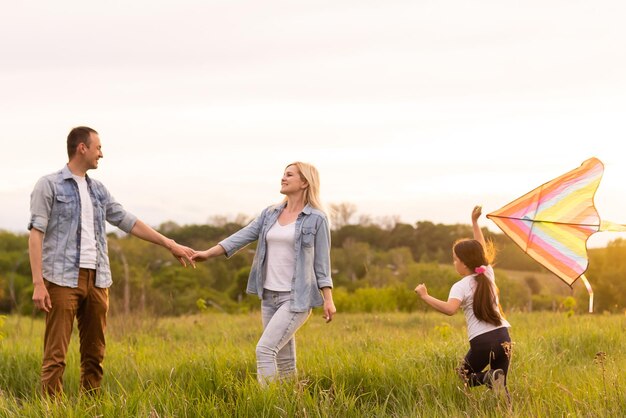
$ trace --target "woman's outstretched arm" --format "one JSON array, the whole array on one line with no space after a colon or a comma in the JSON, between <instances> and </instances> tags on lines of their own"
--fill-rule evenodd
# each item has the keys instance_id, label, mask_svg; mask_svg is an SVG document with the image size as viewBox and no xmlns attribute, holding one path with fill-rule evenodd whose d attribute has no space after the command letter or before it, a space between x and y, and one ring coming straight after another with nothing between
<instances>
[{"instance_id":1,"label":"woman's outstretched arm","mask_svg":"<svg viewBox=\"0 0 626 418\"><path fill-rule=\"evenodd\" d=\"M208 249L203 251L196 251L191 258L195 261L200 261L200 262L208 260L210 258L216 257L225 254L225 249L220 245L218 244Z\"/></svg>"}]
</instances>

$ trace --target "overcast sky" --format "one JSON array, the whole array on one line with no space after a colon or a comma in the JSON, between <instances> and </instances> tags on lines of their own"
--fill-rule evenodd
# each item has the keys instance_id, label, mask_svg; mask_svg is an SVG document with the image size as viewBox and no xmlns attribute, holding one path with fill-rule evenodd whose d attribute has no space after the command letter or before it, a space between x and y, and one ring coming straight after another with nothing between
<instances>
[{"instance_id":1,"label":"overcast sky","mask_svg":"<svg viewBox=\"0 0 626 418\"><path fill-rule=\"evenodd\" d=\"M284 165L295 160L311 161L320 170L325 203L355 203L358 215L397 216L404 222L468 223L472 205L480 203L488 213L594 156L605 162L605 175L595 200L602 219L626 224L626 158L620 148L626 137L626 1L525 1L273 1L131 1L91 2L62 0L13 2L1 0L0 33L0 229L26 233L31 189L40 176L60 169L67 161L65 138L72 127L85 124L99 131L105 157L90 175L102 181L125 207L153 226L169 220L182 224L205 223L212 215L257 215L263 207L280 200L279 185ZM591 244L621 236L603 232ZM482 223L496 231L490 220Z\"/></svg>"}]
</instances>

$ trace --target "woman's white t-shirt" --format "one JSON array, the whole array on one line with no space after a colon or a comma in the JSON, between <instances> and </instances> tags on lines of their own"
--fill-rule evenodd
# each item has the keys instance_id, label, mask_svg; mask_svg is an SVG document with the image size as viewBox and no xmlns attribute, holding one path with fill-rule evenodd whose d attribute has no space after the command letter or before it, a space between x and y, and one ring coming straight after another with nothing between
<instances>
[{"instance_id":1,"label":"woman's white t-shirt","mask_svg":"<svg viewBox=\"0 0 626 418\"><path fill-rule=\"evenodd\" d=\"M295 221L283 226L277 220L272 227L268 230L266 237L267 247L266 277L263 288L274 291L291 291L295 270Z\"/></svg>"},{"instance_id":2,"label":"woman's white t-shirt","mask_svg":"<svg viewBox=\"0 0 626 418\"><path fill-rule=\"evenodd\" d=\"M468 339L470 340L477 336L499 328L512 326L502 317L502 324L498 326L480 320L474 315L473 308L473 298L476 287L475 273L464 277L453 285L449 294L449 299L453 298L461 301L461 307L465 315L468 329ZM486 268L485 275L495 287L495 276L493 267L489 265ZM498 304L498 297L496 294L496 304L495 308L499 313Z\"/></svg>"}]
</instances>

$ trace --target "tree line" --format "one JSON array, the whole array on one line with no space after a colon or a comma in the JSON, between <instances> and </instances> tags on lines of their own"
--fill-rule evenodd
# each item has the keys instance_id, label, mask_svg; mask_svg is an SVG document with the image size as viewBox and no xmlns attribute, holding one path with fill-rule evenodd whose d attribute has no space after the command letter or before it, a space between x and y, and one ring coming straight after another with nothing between
<instances>
[{"instance_id":1,"label":"tree line","mask_svg":"<svg viewBox=\"0 0 626 418\"><path fill-rule=\"evenodd\" d=\"M357 312L412 311L426 309L412 291L418 283L426 283L434 296L445 299L449 288L459 277L452 267L451 248L456 239L472 236L471 224L437 224L423 220L413 224L400 223L395 218L376 223L362 217L357 223L350 223L350 210L336 211L333 220L331 259L335 299L339 311ZM260 304L256 296L246 294L245 289L255 246L251 245L228 260L221 258L197 265L196 269L182 268L167 251L134 237L112 233L107 237L114 283L110 291L111 314L144 313L154 315L181 315L208 310L243 312L259 309ZM585 289L579 282L571 289L525 254L508 237L483 229L485 236L494 242L497 250L496 277L505 310L561 310L586 312L588 297ZM0 230L0 313L33 314L32 285L28 255L28 235ZM590 266L587 275L594 289L596 311L622 312L626 311L626 241L617 239L604 248L589 250ZM240 215L234 222L224 217L214 218L212 224L178 226L175 222L165 222L157 229L178 242L196 249L205 249L243 227L246 222Z\"/></svg>"}]
</instances>

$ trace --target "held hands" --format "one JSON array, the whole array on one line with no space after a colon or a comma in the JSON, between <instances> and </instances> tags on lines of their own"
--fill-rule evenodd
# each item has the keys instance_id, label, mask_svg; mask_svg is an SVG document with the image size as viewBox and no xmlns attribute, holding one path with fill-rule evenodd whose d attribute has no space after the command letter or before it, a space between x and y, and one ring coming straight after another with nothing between
<instances>
[{"instance_id":1,"label":"held hands","mask_svg":"<svg viewBox=\"0 0 626 418\"><path fill-rule=\"evenodd\" d=\"M172 244L169 249L174 257L178 259L181 264L185 267L187 266L187 262L195 268L195 262L193 258L195 251L188 247L179 244L172 240Z\"/></svg>"},{"instance_id":2,"label":"held hands","mask_svg":"<svg viewBox=\"0 0 626 418\"><path fill-rule=\"evenodd\" d=\"M205 261L211 258L227 254L225 250L220 244L218 244L204 251L194 251L192 258L195 261Z\"/></svg>"},{"instance_id":3,"label":"held hands","mask_svg":"<svg viewBox=\"0 0 626 418\"><path fill-rule=\"evenodd\" d=\"M482 213L482 206L481 206L478 205L473 208L471 216L473 224L474 223L476 223L481 215Z\"/></svg>"},{"instance_id":4,"label":"held hands","mask_svg":"<svg viewBox=\"0 0 626 418\"><path fill-rule=\"evenodd\" d=\"M44 283L43 282L35 284L32 299L35 307L48 313L52 307L51 300L47 289Z\"/></svg>"},{"instance_id":5,"label":"held hands","mask_svg":"<svg viewBox=\"0 0 626 418\"><path fill-rule=\"evenodd\" d=\"M204 250L206 251L195 251L192 257L192 260L202 262L207 260L212 257L211 256L209 250Z\"/></svg>"}]
</instances>

